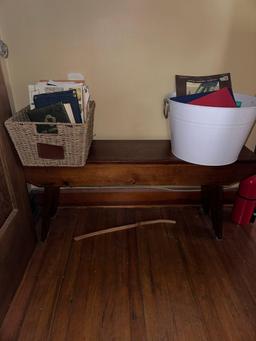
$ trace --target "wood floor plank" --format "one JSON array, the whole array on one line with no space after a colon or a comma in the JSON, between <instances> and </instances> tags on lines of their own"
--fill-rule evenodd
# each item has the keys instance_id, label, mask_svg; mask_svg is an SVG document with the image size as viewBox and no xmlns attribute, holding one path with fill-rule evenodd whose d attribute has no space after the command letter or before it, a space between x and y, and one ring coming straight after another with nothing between
<instances>
[{"instance_id":1,"label":"wood floor plank","mask_svg":"<svg viewBox=\"0 0 256 341\"><path fill-rule=\"evenodd\" d=\"M143 292L145 315L147 331L147 336L149 340L206 340L206 335L185 273L177 241L172 232L175 227L171 226L166 227L160 224L159 226L151 229L149 227L144 232L142 229L137 230L139 254L140 266L141 282L143 286Z\"/></svg>"},{"instance_id":2,"label":"wood floor plank","mask_svg":"<svg viewBox=\"0 0 256 341\"><path fill-rule=\"evenodd\" d=\"M129 301L130 325L131 336L131 340L139 340L144 341L148 340L146 332L145 316L145 312L141 281L140 277L139 268L139 260L137 240L137 235L135 230L129 231L128 236L128 279Z\"/></svg>"},{"instance_id":3,"label":"wood floor plank","mask_svg":"<svg viewBox=\"0 0 256 341\"><path fill-rule=\"evenodd\" d=\"M49 333L49 340L65 340L69 324L70 317L72 314L72 306L74 291L75 281L79 275L78 271L80 262L82 243L76 243L75 244L73 240L70 251L70 254L65 271L64 270L63 280L61 288L56 305L54 315ZM88 212L87 210L79 210L78 214L78 218L77 225L74 233L80 233L82 223L85 217Z\"/></svg>"},{"instance_id":4,"label":"wood floor plank","mask_svg":"<svg viewBox=\"0 0 256 341\"><path fill-rule=\"evenodd\" d=\"M176 227L174 231L175 235L178 239L181 246L183 262L185 267L190 285L195 301L197 302L198 308L201 314L201 319L206 329L209 340L217 340L221 339L228 340L227 336L218 316L214 303L214 298L212 295L211 289L208 283L208 278L200 259L197 255L197 252L189 237L187 237L189 231L186 225L184 225L183 216L186 215L186 211L182 209L180 213L176 211L175 214L175 219L177 220ZM202 241L206 238L210 238L213 236L205 231L202 236L201 228L195 232L198 238ZM173 216L173 212L169 213L165 212L168 216ZM191 217L188 215L187 220Z\"/></svg>"},{"instance_id":5,"label":"wood floor plank","mask_svg":"<svg viewBox=\"0 0 256 341\"><path fill-rule=\"evenodd\" d=\"M186 237L194 246L194 255L196 255L201 271L205 273L207 277L207 282L206 280L208 292L211 296L212 303L216 310L220 322L224 328L227 340L255 340L256 336L254 327L244 310L243 297L238 297L233 284L226 271L221 258L221 255L216 252L216 243L222 242L204 236L204 230L201 229L201 239L198 233L202 224L199 216L195 210L187 209L188 214L184 215L187 229L186 232ZM199 290L195 291L198 296ZM208 329L212 327L208 324Z\"/></svg>"},{"instance_id":6,"label":"wood floor plank","mask_svg":"<svg viewBox=\"0 0 256 341\"><path fill-rule=\"evenodd\" d=\"M69 255L69 250L72 240L76 217L76 214L61 212L53 221L52 230L46 243L48 244L46 254L41 266L39 274L39 279L35 285L20 331L18 340L26 341L33 340L47 340L54 312L56 300L58 297L58 293L61 287L63 274L65 269L67 260Z\"/></svg>"},{"instance_id":7,"label":"wood floor plank","mask_svg":"<svg viewBox=\"0 0 256 341\"><path fill-rule=\"evenodd\" d=\"M53 320L51 326L49 334L49 340L65 340L71 314L72 314L72 306L74 286L74 282L75 282L79 265L79 260L81 256L81 245L73 245L71 251L70 257L64 277L61 292L57 302Z\"/></svg>"},{"instance_id":8,"label":"wood floor plank","mask_svg":"<svg viewBox=\"0 0 256 341\"><path fill-rule=\"evenodd\" d=\"M74 338L82 341L84 332L84 326L83 322L85 309L87 304L87 298L89 290L89 279L92 272L92 262L94 239L87 242L85 248L83 243L75 243L78 245L74 245L73 253L78 252L80 255L77 266L74 263L74 254L69 260L68 269L66 272L66 278L63 282L63 290L60 294L56 310L55 312L62 311L61 315L56 314L54 323L52 329L53 330L52 339L61 340L59 336L63 335L63 340L68 340ZM75 234L87 232L92 230L93 226L98 225L100 220L100 211L94 209L84 211L78 228L76 229ZM67 300L69 300L67 290L71 292L72 298L67 304ZM69 278L75 275L75 278L71 278L72 287L69 286ZM74 272L74 267L77 267L77 273Z\"/></svg>"},{"instance_id":9,"label":"wood floor plank","mask_svg":"<svg viewBox=\"0 0 256 341\"><path fill-rule=\"evenodd\" d=\"M229 220L225 225L225 232L226 236L225 243L223 243L223 247L227 255L229 255L230 260L230 264L239 278L242 277L255 302L256 302L256 270L255 272L256 264L256 243L253 238L248 235L248 229L252 230L250 231L256 230L256 225L238 226L234 226Z\"/></svg>"},{"instance_id":10,"label":"wood floor plank","mask_svg":"<svg viewBox=\"0 0 256 341\"><path fill-rule=\"evenodd\" d=\"M249 224L242 226L242 228L247 235L248 235L249 239L250 240L254 241L255 244L256 242L256 222L253 223L255 224Z\"/></svg>"},{"instance_id":11,"label":"wood floor plank","mask_svg":"<svg viewBox=\"0 0 256 341\"><path fill-rule=\"evenodd\" d=\"M242 313L246 321L244 324L242 319L240 319L240 323L245 325L243 326L247 328L246 324L249 323L252 330L252 337L256 339L256 281L256 277L255 273L256 265L256 259L255 248L251 248L250 246L256 246L256 244L249 245L251 241L244 232L242 227L238 226L236 227L230 222L226 223L225 243L214 243L215 247L215 255L221 259L222 271L226 271L227 278L232 284L232 289L233 299L240 312ZM245 258L241 257L245 248L250 254ZM200 218L205 222L205 217L200 214ZM249 263L245 261L248 258Z\"/></svg>"},{"instance_id":12,"label":"wood floor plank","mask_svg":"<svg viewBox=\"0 0 256 341\"><path fill-rule=\"evenodd\" d=\"M102 236L91 239L93 240L80 241L82 248L79 269L79 276L75 284L74 295L72 305L72 312L66 336L68 340L72 338L79 340L113 340L130 340L129 315L129 305L127 283L127 239L123 233L117 233L116 236ZM108 225L108 219L107 215L103 216L99 214L94 222L96 226ZM116 224L118 221L118 214L113 218L113 213L109 218ZM80 319L76 318L80 315Z\"/></svg>"},{"instance_id":13,"label":"wood floor plank","mask_svg":"<svg viewBox=\"0 0 256 341\"><path fill-rule=\"evenodd\" d=\"M22 281L16 293L9 310L6 315L2 325L0 329L0 340L10 341L17 340L19 331L21 327L28 306L34 289L35 284L38 279L38 276L43 258L45 255L47 247L45 244L41 244L36 247L34 252L30 263L25 273Z\"/></svg>"}]
</instances>

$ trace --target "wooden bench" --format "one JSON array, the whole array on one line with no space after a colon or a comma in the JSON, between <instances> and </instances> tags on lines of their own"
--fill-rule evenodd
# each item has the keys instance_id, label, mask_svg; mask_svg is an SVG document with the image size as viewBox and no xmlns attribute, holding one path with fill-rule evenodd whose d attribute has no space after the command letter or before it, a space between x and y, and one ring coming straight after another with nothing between
<instances>
[{"instance_id":1,"label":"wooden bench","mask_svg":"<svg viewBox=\"0 0 256 341\"><path fill-rule=\"evenodd\" d=\"M59 188L67 186L75 187L88 186L128 186L145 185L166 186L171 185L194 186L201 186L202 194L202 204L205 213L210 213L215 234L217 238L222 238L223 234L222 222L223 186L235 183L246 177L256 174L256 155L244 146L236 163L225 166L202 166L188 163L177 158L172 154L170 140L139 140L135 141L105 140L95 140L92 145L87 163L84 167L25 167L26 182L37 186L44 187L44 202L42 216L42 240L46 239L49 229L50 219L55 213L58 206Z\"/></svg>"}]
</instances>

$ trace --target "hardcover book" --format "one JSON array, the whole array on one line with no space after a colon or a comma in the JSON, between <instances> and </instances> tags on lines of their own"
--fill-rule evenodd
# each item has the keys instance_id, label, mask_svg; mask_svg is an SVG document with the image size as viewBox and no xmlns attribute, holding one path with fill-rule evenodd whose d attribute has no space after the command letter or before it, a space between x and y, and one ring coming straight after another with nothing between
<instances>
[{"instance_id":1,"label":"hardcover book","mask_svg":"<svg viewBox=\"0 0 256 341\"><path fill-rule=\"evenodd\" d=\"M206 93L200 93L189 95L181 96L171 97L170 99L176 102L185 103L190 103L192 100L197 99L201 97L205 96L211 93L212 92L208 92Z\"/></svg>"},{"instance_id":2,"label":"hardcover book","mask_svg":"<svg viewBox=\"0 0 256 341\"><path fill-rule=\"evenodd\" d=\"M62 103L58 103L56 104L55 104L40 108L38 108L28 111L28 114L30 121L35 122L47 122L52 124L38 124L37 127L37 132L40 133L57 133L57 126L51 123L69 123L70 121L67 113L63 104Z\"/></svg>"},{"instance_id":3,"label":"hardcover book","mask_svg":"<svg viewBox=\"0 0 256 341\"><path fill-rule=\"evenodd\" d=\"M82 123L81 113L77 96L77 94L76 90L72 89L71 90L65 91L48 93L40 94L34 96L34 103L36 108L42 108L49 105L59 103L68 104L68 102L71 106L75 122L78 123Z\"/></svg>"},{"instance_id":4,"label":"hardcover book","mask_svg":"<svg viewBox=\"0 0 256 341\"><path fill-rule=\"evenodd\" d=\"M231 78L230 73L225 73L223 74L212 75L206 76L195 76L177 75L175 76L176 88L176 96L183 96L198 93L202 93L215 91L225 87L232 89Z\"/></svg>"},{"instance_id":5,"label":"hardcover book","mask_svg":"<svg viewBox=\"0 0 256 341\"><path fill-rule=\"evenodd\" d=\"M237 107L236 103L233 96L233 93L230 92L231 90L227 88L224 88L217 91L215 91L209 94L196 99L194 99L189 103L191 104L204 106L221 107Z\"/></svg>"}]
</instances>

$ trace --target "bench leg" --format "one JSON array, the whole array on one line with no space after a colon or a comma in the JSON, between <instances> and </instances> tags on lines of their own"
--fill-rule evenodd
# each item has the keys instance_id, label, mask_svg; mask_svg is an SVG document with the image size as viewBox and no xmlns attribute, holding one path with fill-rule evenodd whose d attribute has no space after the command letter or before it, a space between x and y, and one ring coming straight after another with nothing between
<instances>
[{"instance_id":1,"label":"bench leg","mask_svg":"<svg viewBox=\"0 0 256 341\"><path fill-rule=\"evenodd\" d=\"M201 196L202 206L204 213L208 215L210 210L210 190L209 186L203 185L201 187Z\"/></svg>"},{"instance_id":2,"label":"bench leg","mask_svg":"<svg viewBox=\"0 0 256 341\"><path fill-rule=\"evenodd\" d=\"M53 217L56 213L58 207L59 197L59 187L53 186L45 186L44 191L44 196L43 205L42 216L41 237L41 241L45 241L47 237L49 229L51 217Z\"/></svg>"},{"instance_id":3,"label":"bench leg","mask_svg":"<svg viewBox=\"0 0 256 341\"><path fill-rule=\"evenodd\" d=\"M203 185L201 187L202 199L202 203L203 209L206 214L210 214L211 219L212 221L212 225L217 239L222 239L223 235L223 189L221 185Z\"/></svg>"},{"instance_id":4,"label":"bench leg","mask_svg":"<svg viewBox=\"0 0 256 341\"><path fill-rule=\"evenodd\" d=\"M212 223L216 238L218 239L222 239L223 235L223 190L222 186L213 186L211 190L211 215Z\"/></svg>"}]
</instances>

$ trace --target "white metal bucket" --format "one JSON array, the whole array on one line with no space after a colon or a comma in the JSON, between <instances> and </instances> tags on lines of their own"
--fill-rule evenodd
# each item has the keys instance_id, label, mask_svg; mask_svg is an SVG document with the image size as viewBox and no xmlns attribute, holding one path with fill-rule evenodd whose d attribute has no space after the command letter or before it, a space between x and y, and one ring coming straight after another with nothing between
<instances>
[{"instance_id":1,"label":"white metal bucket","mask_svg":"<svg viewBox=\"0 0 256 341\"><path fill-rule=\"evenodd\" d=\"M172 150L174 155L183 160L193 163L202 165L217 166L230 164L236 161L241 150L252 128L256 118L256 97L238 94L235 94L235 99L242 102L242 108L226 108L202 106L176 102L169 97L167 99L169 103L169 113L168 113L171 132Z\"/></svg>"}]
</instances>

